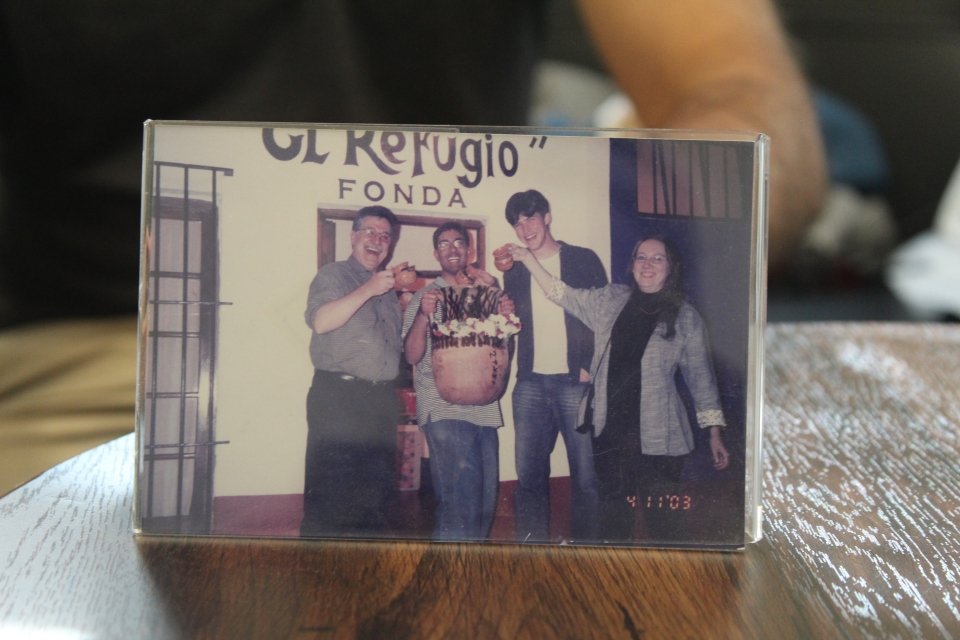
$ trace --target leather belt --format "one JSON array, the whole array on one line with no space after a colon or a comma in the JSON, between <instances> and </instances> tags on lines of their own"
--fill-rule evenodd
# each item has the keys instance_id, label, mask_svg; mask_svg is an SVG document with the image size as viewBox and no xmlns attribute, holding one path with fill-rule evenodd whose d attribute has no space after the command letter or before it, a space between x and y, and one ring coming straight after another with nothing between
<instances>
[{"instance_id":1,"label":"leather belt","mask_svg":"<svg viewBox=\"0 0 960 640\"><path fill-rule=\"evenodd\" d=\"M338 372L332 372L318 369L317 372L328 377L333 377L346 382L361 384L374 387L388 385L393 383L393 380L371 381L349 374Z\"/></svg>"}]
</instances>

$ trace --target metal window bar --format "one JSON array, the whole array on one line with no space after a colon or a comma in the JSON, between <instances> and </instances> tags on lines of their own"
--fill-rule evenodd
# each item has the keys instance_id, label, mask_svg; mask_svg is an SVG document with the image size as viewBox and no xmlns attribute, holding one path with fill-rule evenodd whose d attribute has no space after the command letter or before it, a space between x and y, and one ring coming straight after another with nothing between
<instances>
[{"instance_id":1,"label":"metal window bar","mask_svg":"<svg viewBox=\"0 0 960 640\"><path fill-rule=\"evenodd\" d=\"M690 143L686 143L687 153L687 160L686 164L688 172L688 178L687 182L688 188L688 201L689 212L691 217L695 216L695 206L694 208L695 196L693 174L694 144Z\"/></svg>"},{"instance_id":2,"label":"metal window bar","mask_svg":"<svg viewBox=\"0 0 960 640\"><path fill-rule=\"evenodd\" d=\"M701 186L700 191L702 193L704 217L712 218L712 197L710 175L711 177L710 154L710 149L711 145L708 143L698 147L698 158L700 169Z\"/></svg>"},{"instance_id":3,"label":"metal window bar","mask_svg":"<svg viewBox=\"0 0 960 640\"><path fill-rule=\"evenodd\" d=\"M179 442L185 442L187 379L188 350L190 342L186 335L189 312L187 308L182 308L180 313L182 330L179 338L181 354L180 367L180 384L181 398L179 404ZM189 273L190 251L189 239L190 235L189 215L190 171L188 167L183 167L183 211L182 248L182 286L181 300L189 300L189 293L187 275ZM183 492L185 460L181 454L177 461L176 506L176 515L178 519L183 518Z\"/></svg>"},{"instance_id":4,"label":"metal window bar","mask_svg":"<svg viewBox=\"0 0 960 640\"><path fill-rule=\"evenodd\" d=\"M657 177L657 159L658 155L657 153L658 145L654 143L651 156L651 165L650 169L652 178L653 196L652 205L652 213L659 214L659 200L658 196L659 190L659 185Z\"/></svg>"},{"instance_id":5,"label":"metal window bar","mask_svg":"<svg viewBox=\"0 0 960 640\"><path fill-rule=\"evenodd\" d=\"M730 176L730 172L728 162L730 153L728 149L724 148L721 148L723 173L722 173L726 184ZM731 189L728 187L724 189L724 213L723 217L728 218L732 217L731 214Z\"/></svg>"}]
</instances>

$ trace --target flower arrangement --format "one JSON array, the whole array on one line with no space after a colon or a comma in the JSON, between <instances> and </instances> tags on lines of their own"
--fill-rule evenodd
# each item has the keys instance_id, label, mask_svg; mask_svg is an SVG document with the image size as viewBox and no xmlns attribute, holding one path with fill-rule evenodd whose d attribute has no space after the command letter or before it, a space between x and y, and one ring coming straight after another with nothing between
<instances>
[{"instance_id":1,"label":"flower arrangement","mask_svg":"<svg viewBox=\"0 0 960 640\"><path fill-rule=\"evenodd\" d=\"M521 327L519 319L514 313L509 315L495 314L482 319L476 318L467 318L463 320L454 319L443 323L433 323L433 334L435 346L443 347L448 346L474 346L479 345L502 346L507 338L519 332Z\"/></svg>"},{"instance_id":2,"label":"flower arrangement","mask_svg":"<svg viewBox=\"0 0 960 640\"><path fill-rule=\"evenodd\" d=\"M520 331L521 325L518 317L514 314L504 315L498 312L500 299L503 293L500 289L483 286L449 287L443 289L444 322L432 322L432 332L435 347L443 348L453 346L504 346L506 339Z\"/></svg>"}]
</instances>

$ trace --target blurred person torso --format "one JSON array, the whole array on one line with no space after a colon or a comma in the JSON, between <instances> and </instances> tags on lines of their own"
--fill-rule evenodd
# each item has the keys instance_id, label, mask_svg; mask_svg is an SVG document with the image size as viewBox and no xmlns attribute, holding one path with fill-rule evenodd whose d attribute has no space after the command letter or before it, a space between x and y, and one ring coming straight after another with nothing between
<instances>
[{"instance_id":1,"label":"blurred person torso","mask_svg":"<svg viewBox=\"0 0 960 640\"><path fill-rule=\"evenodd\" d=\"M50 318L136 313L138 279L142 122L147 119L478 125L525 125L533 70L542 34L543 0L482 0L453 3L361 0L208 2L103 0L83 3L38 0L0 4L0 327Z\"/></svg>"}]
</instances>

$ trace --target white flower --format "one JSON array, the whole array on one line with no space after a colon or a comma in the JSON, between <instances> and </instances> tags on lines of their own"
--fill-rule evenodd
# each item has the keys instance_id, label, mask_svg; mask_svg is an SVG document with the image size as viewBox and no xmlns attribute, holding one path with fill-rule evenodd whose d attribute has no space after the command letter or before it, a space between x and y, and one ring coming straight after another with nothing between
<instances>
[{"instance_id":1,"label":"white flower","mask_svg":"<svg viewBox=\"0 0 960 640\"><path fill-rule=\"evenodd\" d=\"M437 334L448 337L461 338L476 336L487 336L493 338L505 338L520 332L521 326L518 318L514 313L507 316L500 314L493 314L484 319L470 317L462 321L454 319L444 323L435 323L434 330Z\"/></svg>"}]
</instances>

